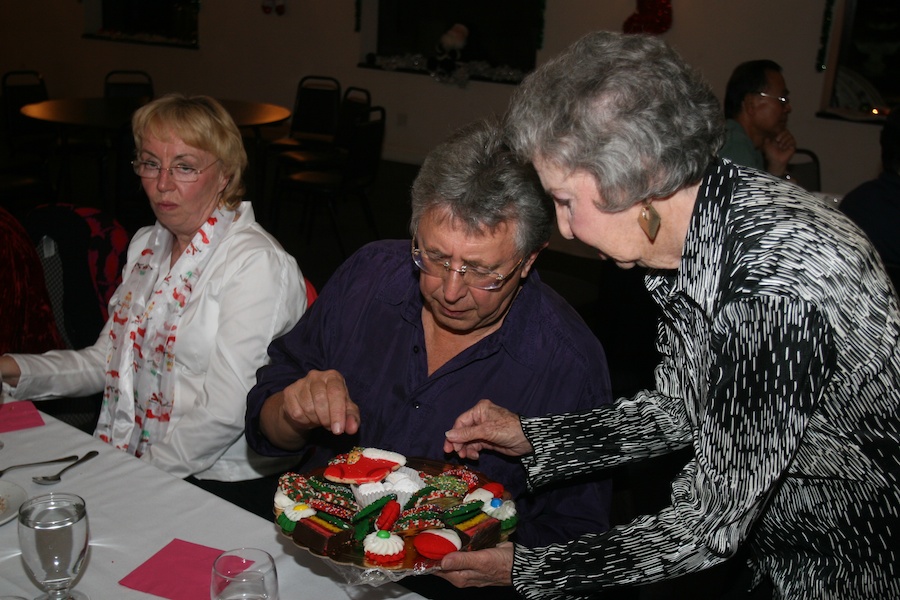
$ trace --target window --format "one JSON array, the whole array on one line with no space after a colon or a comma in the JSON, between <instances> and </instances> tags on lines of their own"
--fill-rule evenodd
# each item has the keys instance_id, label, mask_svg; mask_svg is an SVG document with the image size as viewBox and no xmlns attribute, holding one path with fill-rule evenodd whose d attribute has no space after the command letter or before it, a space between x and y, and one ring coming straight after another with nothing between
<instances>
[{"instance_id":1,"label":"window","mask_svg":"<svg viewBox=\"0 0 900 600\"><path fill-rule=\"evenodd\" d=\"M822 100L821 116L879 123L889 111L900 107L900 3L895 0L841 0L834 6L827 62L823 65L827 78ZM826 12L826 22L830 18Z\"/></svg>"},{"instance_id":2,"label":"window","mask_svg":"<svg viewBox=\"0 0 900 600\"><path fill-rule=\"evenodd\" d=\"M432 75L438 80L463 84L470 79L506 83L517 83L536 65L536 54L542 43L544 0L447 0L424 2L420 0L379 0L377 10L363 7L363 57L361 66Z\"/></svg>"},{"instance_id":3,"label":"window","mask_svg":"<svg viewBox=\"0 0 900 600\"><path fill-rule=\"evenodd\" d=\"M198 48L198 15L200 7L200 0L88 0L85 4L85 38L135 43L173 46L189 48Z\"/></svg>"}]
</instances>

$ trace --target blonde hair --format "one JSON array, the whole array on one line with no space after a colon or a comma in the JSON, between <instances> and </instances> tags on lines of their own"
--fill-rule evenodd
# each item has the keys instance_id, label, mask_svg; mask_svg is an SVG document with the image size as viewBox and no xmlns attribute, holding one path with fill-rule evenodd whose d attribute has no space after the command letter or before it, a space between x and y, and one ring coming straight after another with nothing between
<instances>
[{"instance_id":1,"label":"blonde hair","mask_svg":"<svg viewBox=\"0 0 900 600\"><path fill-rule=\"evenodd\" d=\"M213 98L206 96L187 96L176 92L159 98L138 109L132 117L132 130L137 153L141 152L144 138L149 134L162 139L171 132L181 138L186 144L213 154L221 163L223 172L230 179L219 199L219 205L233 211L244 198L245 190L242 175L248 164L247 156L239 129L228 112Z\"/></svg>"}]
</instances>

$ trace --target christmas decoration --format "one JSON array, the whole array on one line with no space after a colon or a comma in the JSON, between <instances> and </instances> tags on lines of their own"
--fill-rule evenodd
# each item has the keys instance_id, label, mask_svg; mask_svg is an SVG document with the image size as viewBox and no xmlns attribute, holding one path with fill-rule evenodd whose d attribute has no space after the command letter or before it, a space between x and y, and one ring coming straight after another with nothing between
<instances>
[{"instance_id":1,"label":"christmas decoration","mask_svg":"<svg viewBox=\"0 0 900 600\"><path fill-rule=\"evenodd\" d=\"M623 28L623 33L643 33L659 35L665 32L672 26L672 11L671 0L638 0L637 5L638 10L625 21Z\"/></svg>"},{"instance_id":2,"label":"christmas decoration","mask_svg":"<svg viewBox=\"0 0 900 600\"><path fill-rule=\"evenodd\" d=\"M280 16L285 14L285 0L262 0L262 4L261 7L264 14L271 14L273 11Z\"/></svg>"}]
</instances>

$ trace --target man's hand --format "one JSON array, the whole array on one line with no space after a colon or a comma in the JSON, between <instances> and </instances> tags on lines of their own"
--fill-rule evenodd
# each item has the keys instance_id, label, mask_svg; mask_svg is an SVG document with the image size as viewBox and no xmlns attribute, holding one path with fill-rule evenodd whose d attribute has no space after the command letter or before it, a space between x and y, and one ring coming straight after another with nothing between
<instances>
[{"instance_id":1,"label":"man's hand","mask_svg":"<svg viewBox=\"0 0 900 600\"><path fill-rule=\"evenodd\" d=\"M296 450L305 443L306 432L317 427L324 427L336 435L344 433L352 435L358 431L360 420L360 408L350 399L344 377L337 370L313 371L267 399L261 411L260 426L266 437L275 445L287 450Z\"/></svg>"},{"instance_id":2,"label":"man's hand","mask_svg":"<svg viewBox=\"0 0 900 600\"><path fill-rule=\"evenodd\" d=\"M444 451L457 453L460 457L474 460L478 458L481 450L489 449L511 456L521 456L533 452L533 447L523 433L518 415L487 400L482 400L457 418L452 429L445 434Z\"/></svg>"},{"instance_id":3,"label":"man's hand","mask_svg":"<svg viewBox=\"0 0 900 600\"><path fill-rule=\"evenodd\" d=\"M514 545L509 542L504 542L493 548L471 552L454 552L444 556L441 562L441 569L433 573L445 579L457 587L509 586L513 584L511 579L514 551Z\"/></svg>"},{"instance_id":4,"label":"man's hand","mask_svg":"<svg viewBox=\"0 0 900 600\"><path fill-rule=\"evenodd\" d=\"M785 129L773 137L764 139L762 150L766 161L767 171L776 176L783 176L787 171L787 165L794 154L796 149L796 142L789 130Z\"/></svg>"}]
</instances>

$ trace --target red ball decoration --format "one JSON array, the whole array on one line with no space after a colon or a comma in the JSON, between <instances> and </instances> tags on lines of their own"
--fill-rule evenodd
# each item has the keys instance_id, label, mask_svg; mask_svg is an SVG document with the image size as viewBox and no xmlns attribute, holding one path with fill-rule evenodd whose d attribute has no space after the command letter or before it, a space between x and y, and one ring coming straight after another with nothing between
<instances>
[{"instance_id":1,"label":"red ball decoration","mask_svg":"<svg viewBox=\"0 0 900 600\"><path fill-rule=\"evenodd\" d=\"M671 0L638 0L637 5L638 10L625 21L623 28L623 33L641 33L658 35L664 33L672 26L672 11Z\"/></svg>"}]
</instances>

